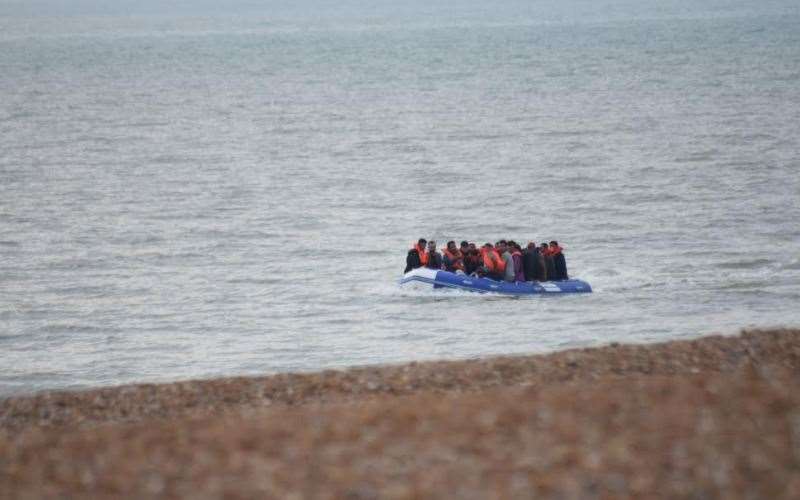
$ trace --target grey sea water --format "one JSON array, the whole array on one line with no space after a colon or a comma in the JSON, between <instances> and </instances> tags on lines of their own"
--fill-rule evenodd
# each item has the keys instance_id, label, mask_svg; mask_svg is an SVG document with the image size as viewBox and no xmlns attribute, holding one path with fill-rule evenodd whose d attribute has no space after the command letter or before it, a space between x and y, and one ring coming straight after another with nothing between
<instances>
[{"instance_id":1,"label":"grey sea water","mask_svg":"<svg viewBox=\"0 0 800 500\"><path fill-rule=\"evenodd\" d=\"M796 1L550 1L483 3L461 0L438 6L420 2L236 3L220 7L208 2L51 2L0 2L0 396L47 389L327 368L426 359L538 352L616 342L650 342L737 331L744 326L800 325L800 10ZM558 239L566 249L571 274L591 282L596 292L589 296L514 299L456 293L403 291L397 285L407 248L419 237L478 241Z\"/></svg>"}]
</instances>

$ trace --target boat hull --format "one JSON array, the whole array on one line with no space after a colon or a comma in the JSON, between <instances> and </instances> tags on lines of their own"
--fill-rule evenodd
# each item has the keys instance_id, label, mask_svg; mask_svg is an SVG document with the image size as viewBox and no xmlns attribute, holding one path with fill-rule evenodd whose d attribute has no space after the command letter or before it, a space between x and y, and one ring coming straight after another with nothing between
<instances>
[{"instance_id":1,"label":"boat hull","mask_svg":"<svg viewBox=\"0 0 800 500\"><path fill-rule=\"evenodd\" d=\"M458 289L480 293L490 293L520 296L583 293L592 293L591 287L587 282L577 279L540 282L535 281L529 282L512 282L498 281L487 278L480 278L439 270L423 268L418 268L408 272L400 280L400 286L415 283L429 284L436 288L449 288Z\"/></svg>"}]
</instances>

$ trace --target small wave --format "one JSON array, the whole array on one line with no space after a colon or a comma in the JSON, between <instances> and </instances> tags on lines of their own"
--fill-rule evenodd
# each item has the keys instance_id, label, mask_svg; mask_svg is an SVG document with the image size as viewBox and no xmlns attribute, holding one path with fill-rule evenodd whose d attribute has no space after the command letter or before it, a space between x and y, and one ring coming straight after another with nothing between
<instances>
[{"instance_id":1,"label":"small wave","mask_svg":"<svg viewBox=\"0 0 800 500\"><path fill-rule=\"evenodd\" d=\"M722 283L713 287L715 290L724 291L756 291L760 292L770 283L763 281L732 281L730 282Z\"/></svg>"},{"instance_id":2,"label":"small wave","mask_svg":"<svg viewBox=\"0 0 800 500\"><path fill-rule=\"evenodd\" d=\"M719 151L715 149L711 149L713 150L704 151L690 154L686 156L675 157L673 161L677 163L691 163L708 161L714 158L719 155Z\"/></svg>"},{"instance_id":3,"label":"small wave","mask_svg":"<svg viewBox=\"0 0 800 500\"><path fill-rule=\"evenodd\" d=\"M280 278L236 278L227 280L226 282L232 284L247 284L266 285L284 283L286 280L282 277Z\"/></svg>"},{"instance_id":4,"label":"small wave","mask_svg":"<svg viewBox=\"0 0 800 500\"><path fill-rule=\"evenodd\" d=\"M779 264L778 269L781 270L800 270L800 259L795 259L789 262Z\"/></svg>"},{"instance_id":5,"label":"small wave","mask_svg":"<svg viewBox=\"0 0 800 500\"><path fill-rule=\"evenodd\" d=\"M48 290L49 292L61 295L103 295L107 294L109 290L105 287L93 286L68 286L64 287L52 288Z\"/></svg>"},{"instance_id":6,"label":"small wave","mask_svg":"<svg viewBox=\"0 0 800 500\"><path fill-rule=\"evenodd\" d=\"M578 137L582 136L603 135L608 135L609 132L607 130L597 129L586 129L582 130L573 130L551 131L541 132L536 135L544 137Z\"/></svg>"},{"instance_id":7,"label":"small wave","mask_svg":"<svg viewBox=\"0 0 800 500\"><path fill-rule=\"evenodd\" d=\"M8 115L0 117L0 123L8 122L12 122L20 119L29 118L33 117L35 115L32 112L24 111L22 112L12 113Z\"/></svg>"},{"instance_id":8,"label":"small wave","mask_svg":"<svg viewBox=\"0 0 800 500\"><path fill-rule=\"evenodd\" d=\"M754 269L764 267L768 265L773 264L773 261L766 259L753 259L749 260L745 260L733 261L718 263L715 267L722 269Z\"/></svg>"},{"instance_id":9,"label":"small wave","mask_svg":"<svg viewBox=\"0 0 800 500\"><path fill-rule=\"evenodd\" d=\"M42 327L40 331L44 333L105 333L120 332L119 329L107 327L100 327L91 325L81 324L55 323L51 323Z\"/></svg>"}]
</instances>

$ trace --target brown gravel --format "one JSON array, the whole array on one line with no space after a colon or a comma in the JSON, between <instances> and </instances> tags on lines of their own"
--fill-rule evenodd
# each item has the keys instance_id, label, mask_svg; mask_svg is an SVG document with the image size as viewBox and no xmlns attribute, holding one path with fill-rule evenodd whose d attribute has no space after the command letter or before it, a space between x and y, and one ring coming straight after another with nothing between
<instances>
[{"instance_id":1,"label":"brown gravel","mask_svg":"<svg viewBox=\"0 0 800 500\"><path fill-rule=\"evenodd\" d=\"M629 345L567 351L548 355L415 364L314 373L120 387L82 392L46 393L0 400L0 498L85 497L306 498L800 498L800 330L771 330L653 345Z\"/></svg>"}]
</instances>

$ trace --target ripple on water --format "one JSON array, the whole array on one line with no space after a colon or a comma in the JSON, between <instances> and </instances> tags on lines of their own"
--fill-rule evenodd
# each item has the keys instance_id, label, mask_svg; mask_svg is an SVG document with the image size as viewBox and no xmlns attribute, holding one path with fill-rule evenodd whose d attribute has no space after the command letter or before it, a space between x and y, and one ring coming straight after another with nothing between
<instances>
[{"instance_id":1,"label":"ripple on water","mask_svg":"<svg viewBox=\"0 0 800 500\"><path fill-rule=\"evenodd\" d=\"M786 54L799 51L796 26L767 13L790 0L758 6L759 16L737 12L721 17L702 2L659 5L661 21L653 22L647 6L613 9L616 22L584 22L609 5L572 2L569 14L554 25L538 21L536 30L502 27L469 14L451 31L452 12L468 12L459 0L445 14L410 8L402 21L381 5L373 13L386 21L369 32L369 43L355 43L363 19L339 15L325 31L300 29L310 20L294 19L290 36L276 45L271 33L254 33L231 19L209 31L178 31L165 38L156 25L164 19L107 16L101 38L91 36L94 24L77 15L67 32L50 25L49 36L32 32L4 46L2 81L15 82L3 120L0 165L0 364L18 371L0 373L0 394L16 390L238 374L247 369L261 372L548 350L611 341L656 341L715 332L731 333L744 324L800 323L799 292L796 118L800 109L800 87L774 83L794 72L765 70L786 67ZM588 296L513 299L460 291L408 290L396 286L408 247L420 236L438 240L556 239L565 244L571 274L587 280L596 292ZM493 5L493 15L519 22L519 1ZM188 69L202 69L203 84L183 85ZM105 55L101 66L86 64L100 43ZM697 48L695 20L703 17L703 48ZM767 26L740 41L729 35ZM71 47L53 58L55 39ZM59 81L41 77L41 68L50 68ZM711 87L691 76L712 74Z\"/></svg>"}]
</instances>

